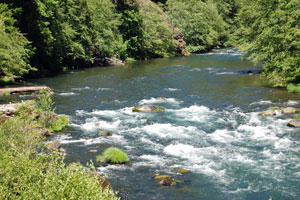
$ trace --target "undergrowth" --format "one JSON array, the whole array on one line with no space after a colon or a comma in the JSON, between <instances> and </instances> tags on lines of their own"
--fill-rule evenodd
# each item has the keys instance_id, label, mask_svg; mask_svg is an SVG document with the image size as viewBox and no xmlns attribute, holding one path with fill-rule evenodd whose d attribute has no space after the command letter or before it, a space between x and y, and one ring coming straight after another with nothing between
<instances>
[{"instance_id":1,"label":"undergrowth","mask_svg":"<svg viewBox=\"0 0 300 200\"><path fill-rule=\"evenodd\" d=\"M103 190L97 177L90 176L91 172L95 170L91 164L87 170L79 164L72 164L68 166L65 164L63 155L55 151L51 153L44 151L43 142L40 137L41 131L36 127L39 123L39 116L44 113L37 110L34 101L28 101L18 111L15 117L7 119L1 122L0 129L0 199L6 199L10 200L21 199L31 199L35 200L46 199L66 199L117 200L116 193L110 189ZM59 118L51 125L54 132L60 124L66 124L67 118L64 116Z\"/></svg>"}]
</instances>

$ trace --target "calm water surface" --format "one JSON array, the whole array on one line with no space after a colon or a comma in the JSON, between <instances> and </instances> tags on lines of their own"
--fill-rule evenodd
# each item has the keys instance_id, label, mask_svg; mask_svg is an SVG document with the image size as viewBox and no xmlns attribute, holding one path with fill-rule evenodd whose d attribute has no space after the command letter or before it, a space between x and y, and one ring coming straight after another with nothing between
<instances>
[{"instance_id":1,"label":"calm water surface","mask_svg":"<svg viewBox=\"0 0 300 200\"><path fill-rule=\"evenodd\" d=\"M195 54L188 57L157 59L132 63L124 67L92 68L79 71L75 71L50 78L34 80L32 84L44 84L50 86L55 92L54 98L58 112L69 115L71 122L70 128L54 139L60 140L67 152L67 162L80 161L83 165L91 161L95 162L96 156L110 146L118 147L126 151L131 159L130 165L102 166L96 163L97 171L106 177L121 194L131 199L209 200L228 199L300 199L300 131L286 126L287 122L294 116L258 117L258 112L273 106L291 106L300 107L300 95L291 94L281 89L272 88L258 75L250 76L246 74L249 69L258 72L260 68L240 59L240 55L235 50L227 49L204 54ZM163 187L158 185L152 177L154 173L167 174L182 182L173 187ZM147 104L163 106L166 111L159 113L132 113L132 106ZM109 130L115 134L111 137L99 137L98 130ZM180 175L173 171L178 168L190 169L190 174ZM98 149L98 153L89 153L88 149ZM155 97L167 97L163 100Z\"/></svg>"}]
</instances>

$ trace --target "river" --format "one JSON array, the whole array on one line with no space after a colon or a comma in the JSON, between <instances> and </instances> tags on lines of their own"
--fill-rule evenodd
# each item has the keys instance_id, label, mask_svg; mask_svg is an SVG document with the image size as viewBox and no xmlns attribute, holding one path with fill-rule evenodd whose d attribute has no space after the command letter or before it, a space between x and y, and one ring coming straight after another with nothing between
<instances>
[{"instance_id":1,"label":"river","mask_svg":"<svg viewBox=\"0 0 300 200\"><path fill-rule=\"evenodd\" d=\"M259 75L261 68L241 59L239 53L234 49L225 49L203 54L193 54L187 57L155 59L146 61L139 61L127 64L123 67L92 68L64 73L55 77L32 80L32 84L44 84L54 89L57 112L70 116L70 127L61 134L51 139L58 139L67 153L66 162L80 162L84 165L91 161L95 162L97 171L108 179L123 198L145 200L143 199L174 200L263 199L300 199L300 131L286 126L287 122L293 117L279 114L274 117L259 117L258 113L273 106L291 106L300 107L300 95L289 93L282 89L274 88ZM96 162L96 156L110 146L121 148L129 155L131 162L126 165L115 165L103 166ZM172 187L159 186L151 176L156 173L170 175L181 182ZM133 113L131 107L143 104L160 105L166 110L159 113ZM99 130L108 130L113 132L113 137L102 137L98 135ZM178 168L190 169L190 173L182 175L173 171ZM89 153L88 149L97 149L99 153ZM246 73L250 69L255 73L252 77ZM158 100L157 97L166 97Z\"/></svg>"}]
</instances>

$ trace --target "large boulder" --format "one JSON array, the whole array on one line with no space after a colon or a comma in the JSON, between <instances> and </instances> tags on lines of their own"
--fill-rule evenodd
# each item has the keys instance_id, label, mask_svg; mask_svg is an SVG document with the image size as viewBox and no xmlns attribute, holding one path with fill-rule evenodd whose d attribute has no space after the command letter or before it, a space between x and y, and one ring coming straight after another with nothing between
<instances>
[{"instance_id":1,"label":"large boulder","mask_svg":"<svg viewBox=\"0 0 300 200\"><path fill-rule=\"evenodd\" d=\"M299 112L299 110L293 107L286 107L288 108L283 108L282 111L283 114L295 114Z\"/></svg>"},{"instance_id":2,"label":"large boulder","mask_svg":"<svg viewBox=\"0 0 300 200\"><path fill-rule=\"evenodd\" d=\"M138 105L140 106L136 106L131 110L134 112L159 112L164 110L164 108L158 106L150 105Z\"/></svg>"},{"instance_id":3,"label":"large boulder","mask_svg":"<svg viewBox=\"0 0 300 200\"><path fill-rule=\"evenodd\" d=\"M292 121L288 122L287 126L295 128L300 128L300 119L293 119L295 120L290 120Z\"/></svg>"},{"instance_id":4,"label":"large boulder","mask_svg":"<svg viewBox=\"0 0 300 200\"><path fill-rule=\"evenodd\" d=\"M265 111L264 111L260 113L259 112L259 116L275 116L276 114L277 113L273 110L267 110Z\"/></svg>"}]
</instances>

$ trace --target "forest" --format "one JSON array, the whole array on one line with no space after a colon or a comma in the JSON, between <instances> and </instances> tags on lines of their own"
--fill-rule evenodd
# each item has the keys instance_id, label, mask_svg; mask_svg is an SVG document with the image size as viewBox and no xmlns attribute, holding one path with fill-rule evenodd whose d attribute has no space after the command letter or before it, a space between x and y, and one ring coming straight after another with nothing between
<instances>
[{"instance_id":1,"label":"forest","mask_svg":"<svg viewBox=\"0 0 300 200\"><path fill-rule=\"evenodd\" d=\"M152 58L178 56L183 55L176 43L176 38L179 34L184 37L187 51L191 53L204 52L217 47L219 48L231 46L238 47L244 57L264 67L264 75L270 79L276 86L282 86L294 89L300 82L300 24L300 5L298 0L255 0L250 3L245 0L158 0L154 1L144 0L30 0L23 1L15 0L3 0L0 4L0 76L5 77L38 77L56 74L63 70L105 65L110 58L123 61L130 60L140 60Z\"/></svg>"}]
</instances>

